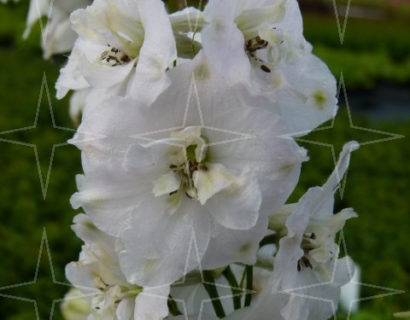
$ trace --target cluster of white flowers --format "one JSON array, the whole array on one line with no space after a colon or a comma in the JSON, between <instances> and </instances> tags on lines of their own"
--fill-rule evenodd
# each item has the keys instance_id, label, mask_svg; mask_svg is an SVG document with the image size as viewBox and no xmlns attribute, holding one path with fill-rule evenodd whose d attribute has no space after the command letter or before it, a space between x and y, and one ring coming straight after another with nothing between
<instances>
[{"instance_id":1,"label":"cluster of white flowers","mask_svg":"<svg viewBox=\"0 0 410 320\"><path fill-rule=\"evenodd\" d=\"M73 231L85 242L78 261L67 265L66 276L76 289L69 292L62 308L66 319L113 320L204 319L313 320L330 319L337 306L341 286L349 281L352 262L348 257L339 259L339 247L335 238L347 220L357 215L349 208L334 214L334 194L349 165L350 153L359 146L354 141L345 145L335 169L323 186L310 188L296 204L287 203L299 179L302 163L308 159L305 151L292 138L304 135L335 116L337 111L336 81L324 63L312 54L312 46L303 38L303 24L297 0L209 0L204 9L189 8L169 14L160 0L55 0L43 38L44 55L72 51L56 83L57 97L62 99L71 89L71 114L74 119L82 118L72 143L81 150L84 174L77 176L78 191L70 199L74 208L81 208L86 212L75 217ZM32 1L28 21L28 31L35 20L49 11L49 0Z\"/></svg>"}]
</instances>

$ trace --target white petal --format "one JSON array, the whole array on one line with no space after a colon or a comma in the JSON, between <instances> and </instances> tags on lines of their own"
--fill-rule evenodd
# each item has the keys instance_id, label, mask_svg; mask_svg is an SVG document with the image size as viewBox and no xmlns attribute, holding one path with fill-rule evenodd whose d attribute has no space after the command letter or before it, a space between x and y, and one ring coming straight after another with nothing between
<instances>
[{"instance_id":1,"label":"white petal","mask_svg":"<svg viewBox=\"0 0 410 320\"><path fill-rule=\"evenodd\" d=\"M277 280L276 286L281 290L292 289L295 282L296 281L295 276L299 259L304 255L301 245L303 236L308 225L313 212L312 208L316 208L318 195L321 195L321 190L318 186L317 188L310 188L306 194L299 201L294 211L287 220L286 224L289 234L280 240L278 253L275 259L275 264L274 275Z\"/></svg>"},{"instance_id":2,"label":"white petal","mask_svg":"<svg viewBox=\"0 0 410 320\"><path fill-rule=\"evenodd\" d=\"M61 305L61 312L65 320L86 320L91 310L90 301L81 291L77 289L71 288L68 292L64 297L64 301Z\"/></svg>"},{"instance_id":3,"label":"white petal","mask_svg":"<svg viewBox=\"0 0 410 320\"><path fill-rule=\"evenodd\" d=\"M154 180L154 185L153 192L156 197L164 195L167 195L179 189L181 183L181 179L180 178L176 173L172 172L170 172L170 173L162 175L162 176L155 181Z\"/></svg>"},{"instance_id":4,"label":"white petal","mask_svg":"<svg viewBox=\"0 0 410 320\"><path fill-rule=\"evenodd\" d=\"M92 275L93 269L95 266L91 264L82 266L77 262L71 262L66 266L65 271L66 277L70 282L72 284L76 287L80 289L82 293L86 294L94 294L97 292L97 288L95 288L95 284Z\"/></svg>"},{"instance_id":5,"label":"white petal","mask_svg":"<svg viewBox=\"0 0 410 320\"><path fill-rule=\"evenodd\" d=\"M115 166L115 164L107 162L92 168L86 175L81 188L77 193L72 196L71 201L73 207L83 207L98 228L113 236L120 236L124 229L129 228L131 216L137 211L138 203L146 198L151 199L155 199L152 193L152 183L157 176L146 176L136 173L132 175L127 171L118 173L107 170L106 166Z\"/></svg>"},{"instance_id":6,"label":"white petal","mask_svg":"<svg viewBox=\"0 0 410 320\"><path fill-rule=\"evenodd\" d=\"M120 255L121 266L129 282L150 286L161 285L174 282L193 269L197 268L209 242L210 223L208 214L202 210L196 202L188 200L181 204L179 211L175 214L171 215L167 213L166 203L162 205L156 199L155 202L142 203L139 207L140 216L134 216L131 229L126 230L122 236L126 248Z\"/></svg>"},{"instance_id":7,"label":"white petal","mask_svg":"<svg viewBox=\"0 0 410 320\"><path fill-rule=\"evenodd\" d=\"M323 189L327 191L330 190L334 190L338 187L340 182L344 176L349 166L351 153L359 148L361 146L357 142L353 141L352 142L346 143L343 147L343 149L339 156L339 159L333 172L327 181L323 186Z\"/></svg>"},{"instance_id":8,"label":"white petal","mask_svg":"<svg viewBox=\"0 0 410 320\"><path fill-rule=\"evenodd\" d=\"M49 8L50 4L50 0L34 0L30 1L29 9L26 24L27 24L26 29L23 36L25 38L27 38L30 33L33 26L42 16L47 15Z\"/></svg>"},{"instance_id":9,"label":"white petal","mask_svg":"<svg viewBox=\"0 0 410 320\"><path fill-rule=\"evenodd\" d=\"M80 56L80 67L82 71L84 77L89 84L94 87L101 88L107 88L115 85L120 83L125 80L130 74L133 69L135 64L135 60L131 60L131 61L123 65L119 65L114 67L103 64L99 62L90 61L84 56Z\"/></svg>"},{"instance_id":10,"label":"white petal","mask_svg":"<svg viewBox=\"0 0 410 320\"><path fill-rule=\"evenodd\" d=\"M161 320L168 316L168 297L170 290L169 286L162 286L154 288L144 288L144 291L137 296L135 303L134 320L144 320L148 319L153 320Z\"/></svg>"},{"instance_id":11,"label":"white petal","mask_svg":"<svg viewBox=\"0 0 410 320\"><path fill-rule=\"evenodd\" d=\"M335 268L334 283L339 286L342 286L348 283L352 278L355 273L355 264L351 258L347 256L345 257L337 260Z\"/></svg>"},{"instance_id":12,"label":"white petal","mask_svg":"<svg viewBox=\"0 0 410 320\"><path fill-rule=\"evenodd\" d=\"M89 89L85 89L77 91L76 91L71 95L69 105L69 112L71 119L75 125L78 125L82 111L84 108L86 103L86 99L89 93Z\"/></svg>"},{"instance_id":13,"label":"white petal","mask_svg":"<svg viewBox=\"0 0 410 320\"><path fill-rule=\"evenodd\" d=\"M70 26L70 21L68 15L62 11L61 13L59 13L64 17L56 17L56 13L52 14L54 15L53 19L48 22L44 30L44 34L42 40L43 55L46 60L54 54L59 54L68 52L72 49L75 42L77 36L72 30Z\"/></svg>"},{"instance_id":14,"label":"white petal","mask_svg":"<svg viewBox=\"0 0 410 320\"><path fill-rule=\"evenodd\" d=\"M306 159L305 152L298 147L292 139L281 137L282 127L279 116L269 106L268 102L262 98L249 97L246 93L246 88L241 91L237 90L231 92L227 91L225 96L231 99L218 101L218 105L226 107L213 111L215 127L224 128L234 131L238 131L243 134L242 138L237 136L232 138L232 143L228 138L226 143L212 146L211 153L216 162L223 163L231 172L240 171L245 167L251 166L252 170L257 178L263 201L261 214L268 214L280 208L285 202L297 183L300 172L301 163ZM247 108L251 105L255 108Z\"/></svg>"},{"instance_id":15,"label":"white petal","mask_svg":"<svg viewBox=\"0 0 410 320\"><path fill-rule=\"evenodd\" d=\"M280 109L285 121L287 133L293 136L299 136L307 134L316 127L334 117L337 111L337 101L336 96L337 92L336 81L327 66L320 60L310 53L306 53L297 57L295 62L289 64L283 67L287 85L280 88L274 93L275 105Z\"/></svg>"},{"instance_id":16,"label":"white petal","mask_svg":"<svg viewBox=\"0 0 410 320\"><path fill-rule=\"evenodd\" d=\"M210 66L214 72L220 73L226 80L230 84L249 81L251 67L248 57L245 52L244 47L245 40L242 33L234 22L232 12L233 14L232 5L227 1L212 1L205 10L206 17L209 21L208 25L204 25L201 35L204 54L211 63Z\"/></svg>"},{"instance_id":17,"label":"white petal","mask_svg":"<svg viewBox=\"0 0 410 320\"><path fill-rule=\"evenodd\" d=\"M247 9L241 12L239 16L236 17L235 21L241 31L246 35L250 35L250 37L254 37L258 35L258 30L268 27L282 19L285 13L285 5L286 1L282 0L275 2L275 4L258 8Z\"/></svg>"},{"instance_id":18,"label":"white petal","mask_svg":"<svg viewBox=\"0 0 410 320\"><path fill-rule=\"evenodd\" d=\"M145 39L139 55L138 62L135 75L131 82L130 91L131 95L149 105L168 87L170 82L165 72L168 67L171 67L176 58L176 47L170 21L163 4L161 0L143 0L138 2L138 8L145 31ZM155 19L151 18L155 15Z\"/></svg>"},{"instance_id":19,"label":"white petal","mask_svg":"<svg viewBox=\"0 0 410 320\"><path fill-rule=\"evenodd\" d=\"M286 0L285 5L285 14L283 18L280 22L276 24L276 28L277 27L283 30L288 34L293 36L297 39L303 38L303 21L301 11L297 0Z\"/></svg>"},{"instance_id":20,"label":"white petal","mask_svg":"<svg viewBox=\"0 0 410 320\"><path fill-rule=\"evenodd\" d=\"M254 227L258 219L259 211L262 201L262 197L257 180L253 177L251 173L247 172L240 177L239 181L228 188L213 196L207 203L207 208L215 220L216 222L229 229L236 229L245 230Z\"/></svg>"},{"instance_id":21,"label":"white petal","mask_svg":"<svg viewBox=\"0 0 410 320\"><path fill-rule=\"evenodd\" d=\"M259 248L259 242L261 241L265 234L267 226L267 219L264 217L260 217L256 225L248 230L234 230L225 228L218 224L213 226L212 236L209 245L202 262L202 266L205 270L218 268L233 263L241 263L249 265L253 265L256 261L256 253Z\"/></svg>"},{"instance_id":22,"label":"white petal","mask_svg":"<svg viewBox=\"0 0 410 320\"><path fill-rule=\"evenodd\" d=\"M198 199L203 206L211 197L225 189L231 186L234 188L236 186L232 186L238 183L233 175L223 166L219 164L215 164L210 166L209 166L208 170L198 170L194 172L193 177L194 184L198 192Z\"/></svg>"},{"instance_id":23,"label":"white petal","mask_svg":"<svg viewBox=\"0 0 410 320\"><path fill-rule=\"evenodd\" d=\"M118 305L116 312L117 319L120 320L128 320L133 319L134 310L135 306L135 299L131 298L123 298Z\"/></svg>"},{"instance_id":24,"label":"white petal","mask_svg":"<svg viewBox=\"0 0 410 320\"><path fill-rule=\"evenodd\" d=\"M360 145L354 141L345 144L339 156L339 158L335 168L331 175L328 179L326 183L322 186L324 193L328 196L323 196L322 207L321 211L317 212L316 216L327 216L333 212L334 202L334 194L339 187L339 185L345 174L348 168L350 161L351 152L352 152L358 149Z\"/></svg>"},{"instance_id":25,"label":"white petal","mask_svg":"<svg viewBox=\"0 0 410 320\"><path fill-rule=\"evenodd\" d=\"M81 41L77 41L69 57L66 65L60 70L60 74L55 86L57 91L56 95L58 99L62 99L66 95L69 90L80 90L89 87L89 84L83 76L81 69L80 63L81 53Z\"/></svg>"}]
</instances>

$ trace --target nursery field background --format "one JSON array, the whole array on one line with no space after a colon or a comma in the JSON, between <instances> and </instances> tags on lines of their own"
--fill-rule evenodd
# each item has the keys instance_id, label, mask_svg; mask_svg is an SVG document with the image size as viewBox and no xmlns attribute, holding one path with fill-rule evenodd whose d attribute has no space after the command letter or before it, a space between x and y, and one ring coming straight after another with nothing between
<instances>
[{"instance_id":1,"label":"nursery field background","mask_svg":"<svg viewBox=\"0 0 410 320\"><path fill-rule=\"evenodd\" d=\"M337 207L354 207L360 218L349 221L344 231L347 251L362 269L360 310L349 317L353 320L382 320L393 319L393 313L410 309L410 204L409 184L410 170L410 6L409 1L354 0L349 8L351 16L346 24L343 45L338 31L343 31L347 1L337 1L340 29L335 18L332 0L300 0L304 14L305 36L314 46L314 52L327 63L337 79L343 75L340 98L340 110L333 126L315 132L299 141L309 152L311 161L305 164L299 187L295 190L291 200L297 200L308 187L322 184L333 168L332 145L337 156L344 142L354 139L362 143L362 148L354 153L343 199L338 198ZM51 310L55 309L52 319L61 319L58 299L62 299L68 287L64 285L64 265L70 261L76 259L81 245L69 228L75 212L67 201L76 188L74 175L81 172L79 151L65 143L75 129L68 115L68 99L56 101L54 86L59 69L65 60L64 56L55 57L49 61L43 61L40 46L40 28L38 24L28 41L22 40L28 3L22 1L0 6L0 320L35 320L37 308L41 319L50 319ZM338 319L349 319L348 315L341 310ZM395 290L406 291L402 294L390 295ZM175 9L176 3L169 3L170 10Z\"/></svg>"}]
</instances>

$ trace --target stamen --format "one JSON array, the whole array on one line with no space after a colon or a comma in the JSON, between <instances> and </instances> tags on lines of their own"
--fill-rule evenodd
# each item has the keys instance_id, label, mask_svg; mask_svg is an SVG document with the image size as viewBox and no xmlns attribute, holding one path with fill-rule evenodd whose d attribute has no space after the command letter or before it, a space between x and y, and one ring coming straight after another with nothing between
<instances>
[{"instance_id":1,"label":"stamen","mask_svg":"<svg viewBox=\"0 0 410 320\"><path fill-rule=\"evenodd\" d=\"M198 162L195 155L196 154L196 150L199 146L193 144L186 147L186 160L182 163L172 163L169 167L173 172L179 175L181 182L180 189L169 193L169 196L173 196L175 194L180 190L184 190L185 195L190 199L196 199L196 191L194 186L193 177L195 172L199 170L204 171L208 171L208 166L204 163L202 161Z\"/></svg>"},{"instance_id":2,"label":"stamen","mask_svg":"<svg viewBox=\"0 0 410 320\"><path fill-rule=\"evenodd\" d=\"M247 41L246 46L246 51L249 53L253 53L261 49L263 49L267 47L269 43L265 40L258 36L256 37L251 39Z\"/></svg>"},{"instance_id":3,"label":"stamen","mask_svg":"<svg viewBox=\"0 0 410 320\"><path fill-rule=\"evenodd\" d=\"M297 268L299 272L300 272L302 268L310 268L312 269L313 267L308 257L309 252L317 247L312 241L316 239L316 234L314 233L305 233L303 237L303 238L301 246L304 252L304 257L300 258L297 264Z\"/></svg>"},{"instance_id":4,"label":"stamen","mask_svg":"<svg viewBox=\"0 0 410 320\"><path fill-rule=\"evenodd\" d=\"M101 54L101 58L100 58L102 62L114 67L114 66L126 64L131 61L131 59L128 55L117 48L109 46L111 50L106 50Z\"/></svg>"},{"instance_id":5,"label":"stamen","mask_svg":"<svg viewBox=\"0 0 410 320\"><path fill-rule=\"evenodd\" d=\"M257 37L251 39L246 42L245 49L249 57L255 61L259 64L260 64L260 68L263 72L270 73L271 73L271 69L267 66L265 61L260 58L256 55L257 51L263 49L267 48L269 44L269 42L257 36Z\"/></svg>"}]
</instances>

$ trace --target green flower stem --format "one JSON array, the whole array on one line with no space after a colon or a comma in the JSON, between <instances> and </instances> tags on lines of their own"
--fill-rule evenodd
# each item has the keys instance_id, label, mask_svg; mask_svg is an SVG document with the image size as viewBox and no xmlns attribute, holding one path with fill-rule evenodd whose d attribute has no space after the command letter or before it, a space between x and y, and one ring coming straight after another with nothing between
<instances>
[{"instance_id":1,"label":"green flower stem","mask_svg":"<svg viewBox=\"0 0 410 320\"><path fill-rule=\"evenodd\" d=\"M169 295L168 300L168 305L169 311L173 317L174 316L182 315L181 311L180 311L176 302L171 295Z\"/></svg>"},{"instance_id":2,"label":"green flower stem","mask_svg":"<svg viewBox=\"0 0 410 320\"><path fill-rule=\"evenodd\" d=\"M245 298L245 302L244 306L246 307L250 306L252 298L253 290L253 266L249 266L249 265L245 267L246 277L246 281L247 287L246 285L247 292Z\"/></svg>"},{"instance_id":3,"label":"green flower stem","mask_svg":"<svg viewBox=\"0 0 410 320\"><path fill-rule=\"evenodd\" d=\"M224 318L226 314L225 313L223 306L219 298L219 295L217 289L215 285L215 280L212 271L203 271L204 282L203 283L204 287L206 290L211 300L213 307L218 318Z\"/></svg>"},{"instance_id":4,"label":"green flower stem","mask_svg":"<svg viewBox=\"0 0 410 320\"><path fill-rule=\"evenodd\" d=\"M223 272L223 274L229 283L231 287L231 290L233 295L233 299L234 309L236 310L241 308L242 289L238 284L236 278L231 269L229 265Z\"/></svg>"}]
</instances>

